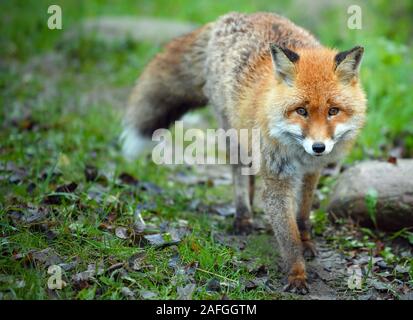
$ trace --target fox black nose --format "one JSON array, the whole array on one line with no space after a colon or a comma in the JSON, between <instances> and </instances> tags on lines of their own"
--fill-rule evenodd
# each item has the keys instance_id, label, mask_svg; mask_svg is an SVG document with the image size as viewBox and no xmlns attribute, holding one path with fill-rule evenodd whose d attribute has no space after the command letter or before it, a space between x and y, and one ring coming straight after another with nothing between
<instances>
[{"instance_id":1,"label":"fox black nose","mask_svg":"<svg viewBox=\"0 0 413 320\"><path fill-rule=\"evenodd\" d=\"M320 154L324 152L325 150L325 144L320 142L315 142L312 146L313 151L316 153Z\"/></svg>"}]
</instances>

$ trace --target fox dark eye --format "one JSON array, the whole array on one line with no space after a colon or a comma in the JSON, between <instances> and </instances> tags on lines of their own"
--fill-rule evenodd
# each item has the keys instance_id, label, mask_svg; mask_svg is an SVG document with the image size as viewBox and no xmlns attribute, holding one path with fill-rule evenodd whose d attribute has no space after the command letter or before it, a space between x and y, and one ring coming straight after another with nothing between
<instances>
[{"instance_id":1,"label":"fox dark eye","mask_svg":"<svg viewBox=\"0 0 413 320\"><path fill-rule=\"evenodd\" d=\"M306 117L308 114L308 113L306 109L302 107L300 107L296 109L296 113L302 116Z\"/></svg>"},{"instance_id":2,"label":"fox dark eye","mask_svg":"<svg viewBox=\"0 0 413 320\"><path fill-rule=\"evenodd\" d=\"M330 108L328 112L329 117L330 116L334 116L338 114L339 113L339 109L335 107L331 108Z\"/></svg>"}]
</instances>

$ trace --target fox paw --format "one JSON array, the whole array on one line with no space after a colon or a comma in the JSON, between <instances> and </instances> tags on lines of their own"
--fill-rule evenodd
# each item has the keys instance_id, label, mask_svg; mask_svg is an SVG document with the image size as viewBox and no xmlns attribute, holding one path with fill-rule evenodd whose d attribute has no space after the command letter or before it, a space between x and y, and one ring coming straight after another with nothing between
<instances>
[{"instance_id":1,"label":"fox paw","mask_svg":"<svg viewBox=\"0 0 413 320\"><path fill-rule=\"evenodd\" d=\"M311 240L304 240L306 241L302 241L303 251L304 258L305 257L310 259L316 257L318 253L315 245L313 241Z\"/></svg>"},{"instance_id":2,"label":"fox paw","mask_svg":"<svg viewBox=\"0 0 413 320\"><path fill-rule=\"evenodd\" d=\"M301 294L304 295L309 293L309 287L307 283L306 278L301 276L289 276L288 279L288 284L282 289L285 291L297 294Z\"/></svg>"},{"instance_id":3,"label":"fox paw","mask_svg":"<svg viewBox=\"0 0 413 320\"><path fill-rule=\"evenodd\" d=\"M247 235L253 232L253 223L251 218L236 218L234 221L233 227L234 229L234 233L238 235Z\"/></svg>"}]
</instances>

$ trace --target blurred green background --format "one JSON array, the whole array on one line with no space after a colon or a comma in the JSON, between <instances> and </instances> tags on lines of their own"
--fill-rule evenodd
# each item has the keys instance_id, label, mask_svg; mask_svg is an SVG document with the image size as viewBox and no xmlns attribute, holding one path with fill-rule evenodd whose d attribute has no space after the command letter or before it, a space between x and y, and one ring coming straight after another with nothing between
<instances>
[{"instance_id":1,"label":"blurred green background","mask_svg":"<svg viewBox=\"0 0 413 320\"><path fill-rule=\"evenodd\" d=\"M193 1L189 0L165 1L136 0L114 1L91 0L87 1L69 0L52 2L61 6L63 11L63 30L48 30L46 22L48 17L47 8L50 2L42 0L38 1L3 1L1 3L1 17L0 54L2 58L2 68L7 70L8 61L26 61L32 57L51 50L63 51L70 59L77 58L84 73L99 75L103 60L107 64L106 68L111 74L109 81L114 81L114 85L132 84L144 64L160 49L152 44L120 43L111 48L95 42L79 38L76 43L62 43L63 34L85 18L119 15L157 17L201 24L215 19L219 16L230 11L252 12L257 11L273 11L286 16L298 24L309 29L326 45L345 50L357 44L365 46L366 50L362 71L362 77L369 101L369 113L367 125L350 159L360 159L367 156L383 157L393 148L398 147L402 144L403 156L411 156L413 147L413 107L410 103L413 99L413 67L411 49L413 38L413 2L408 0L393 2L383 0L373 1L328 1L324 0L310 1L299 0L293 1L256 0L252 1ZM347 8L354 3L362 8L362 30L347 29ZM0 84L3 90L10 81L10 74L2 72ZM13 106L3 104L3 108L10 110Z\"/></svg>"}]
</instances>

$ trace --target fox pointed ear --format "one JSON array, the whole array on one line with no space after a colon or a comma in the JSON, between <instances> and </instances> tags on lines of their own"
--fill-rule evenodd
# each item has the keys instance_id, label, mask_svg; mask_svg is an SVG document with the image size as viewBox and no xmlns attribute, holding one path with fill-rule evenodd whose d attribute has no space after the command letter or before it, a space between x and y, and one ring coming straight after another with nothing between
<instances>
[{"instance_id":1,"label":"fox pointed ear","mask_svg":"<svg viewBox=\"0 0 413 320\"><path fill-rule=\"evenodd\" d=\"M291 86L295 78L295 64L299 59L299 55L291 50L279 46L271 42L270 46L270 50L275 71L277 77Z\"/></svg>"},{"instance_id":2,"label":"fox pointed ear","mask_svg":"<svg viewBox=\"0 0 413 320\"><path fill-rule=\"evenodd\" d=\"M361 62L364 51L364 48L360 46L357 46L347 51L339 52L335 57L335 71L340 79L344 82L348 82L354 78L358 76Z\"/></svg>"}]
</instances>

